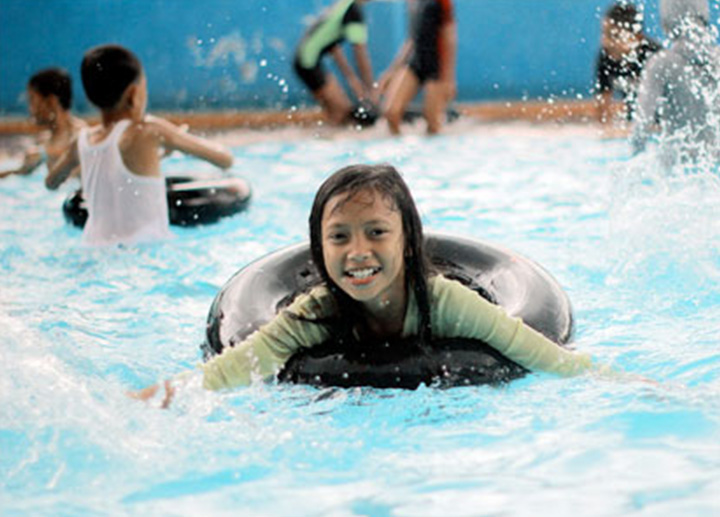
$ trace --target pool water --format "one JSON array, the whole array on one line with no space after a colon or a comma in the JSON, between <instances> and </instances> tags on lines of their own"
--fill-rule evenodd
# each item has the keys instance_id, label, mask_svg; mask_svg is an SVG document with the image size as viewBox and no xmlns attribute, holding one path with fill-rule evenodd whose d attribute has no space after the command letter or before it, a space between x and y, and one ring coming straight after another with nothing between
<instances>
[{"instance_id":1,"label":"pool water","mask_svg":"<svg viewBox=\"0 0 720 517\"><path fill-rule=\"evenodd\" d=\"M392 140L377 134L316 138L268 134L234 146L235 172L250 180L255 194L249 211L204 228L174 228L175 240L152 245L98 249L81 247L79 230L64 223L60 206L70 187L53 194L43 190L42 174L0 181L0 506L2 515L556 515L712 516L720 513L720 180L713 174L662 171L650 155L632 159L623 140L601 140L590 128L511 125L470 126L430 140L415 134ZM489 240L535 259L553 274L567 290L576 312L576 347L619 369L656 382L584 376L565 380L537 373L502 387L422 388L417 390L317 389L304 386L262 384L221 394L203 392L197 374L180 392L168 411L127 398L124 393L192 368L199 362L207 312L215 294L236 270L261 255L304 239L312 195L328 173L353 162L391 162L401 170L414 193L427 229ZM164 163L167 173L213 172L210 166L173 156Z\"/></svg>"}]
</instances>

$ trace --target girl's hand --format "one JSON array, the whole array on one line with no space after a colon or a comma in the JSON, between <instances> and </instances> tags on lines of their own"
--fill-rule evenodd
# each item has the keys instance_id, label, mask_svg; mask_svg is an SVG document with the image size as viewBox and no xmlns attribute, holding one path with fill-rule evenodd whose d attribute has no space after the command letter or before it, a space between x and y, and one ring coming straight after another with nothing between
<instances>
[{"instance_id":1,"label":"girl's hand","mask_svg":"<svg viewBox=\"0 0 720 517\"><path fill-rule=\"evenodd\" d=\"M160 389L160 384L155 384L140 390L127 392L127 396L138 400L147 401L151 400L157 394ZM163 382L164 390L164 396L160 407L164 409L168 408L174 395L175 391L169 380Z\"/></svg>"}]
</instances>

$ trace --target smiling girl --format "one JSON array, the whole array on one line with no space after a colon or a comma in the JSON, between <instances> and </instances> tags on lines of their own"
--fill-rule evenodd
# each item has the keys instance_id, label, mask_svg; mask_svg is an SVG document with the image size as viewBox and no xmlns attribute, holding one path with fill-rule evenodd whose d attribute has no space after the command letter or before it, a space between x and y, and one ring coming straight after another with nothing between
<instances>
[{"instance_id":1,"label":"smiling girl","mask_svg":"<svg viewBox=\"0 0 720 517\"><path fill-rule=\"evenodd\" d=\"M204 388L214 390L250 384L253 379L269 379L279 372L291 356L302 349L322 344L332 338L351 346L355 343L381 343L390 339L417 336L422 347L430 347L432 338L469 338L485 342L513 361L530 370L549 372L564 376L575 375L596 367L589 356L562 348L516 318L509 317L503 308L489 302L468 287L432 272L425 256L421 221L409 190L399 173L390 165L354 165L339 170L323 183L316 195L309 220L312 258L323 280L322 284L296 297L292 304L247 339L202 365ZM158 391L158 385L134 394L137 398L148 399ZM166 381L165 406L172 396L172 386Z\"/></svg>"}]
</instances>

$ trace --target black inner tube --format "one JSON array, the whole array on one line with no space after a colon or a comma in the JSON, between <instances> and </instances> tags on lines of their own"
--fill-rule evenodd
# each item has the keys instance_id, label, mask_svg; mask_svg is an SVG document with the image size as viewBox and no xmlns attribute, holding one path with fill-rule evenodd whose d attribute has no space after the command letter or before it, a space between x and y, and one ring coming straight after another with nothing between
<instances>
[{"instance_id":1,"label":"black inner tube","mask_svg":"<svg viewBox=\"0 0 720 517\"><path fill-rule=\"evenodd\" d=\"M351 387L368 386L376 388L392 388L415 389L422 384L445 387L492 384L507 382L524 376L528 371L483 342L467 339L437 339L432 342L432 357L428 358L419 347L416 339L406 339L366 346L349 348L341 342L331 342L299 352L292 356L278 374L278 381L322 387L330 386L347 388ZM440 372L431 367L430 361L441 366Z\"/></svg>"},{"instance_id":2,"label":"black inner tube","mask_svg":"<svg viewBox=\"0 0 720 517\"><path fill-rule=\"evenodd\" d=\"M298 352L292 356L278 375L279 381L319 386L397 388L413 389L422 384L447 386L493 384L512 380L527 374L526 370L481 341L464 339L434 339L431 357L421 351L416 340L411 338L392 342L353 344L333 341ZM483 242L432 234L426 237L427 249L435 268L445 276L462 282L490 301L503 306L510 315L521 317L524 322L561 345L570 341L573 329L572 311L568 298L557 282L540 266L525 258ZM210 309L205 342L202 347L206 359L242 341L301 293L320 283L320 278L311 261L307 243L281 250L252 263L232 277L216 297ZM438 377L436 364L443 369Z\"/></svg>"},{"instance_id":3,"label":"black inner tube","mask_svg":"<svg viewBox=\"0 0 720 517\"><path fill-rule=\"evenodd\" d=\"M176 226L194 226L215 223L221 218L233 215L244 210L248 207L251 196L251 190L249 185L246 181L239 178L219 178L201 179L194 177L176 177L166 177L169 223ZM88 216L81 190L77 190L66 199L63 205L63 213L67 221L71 224L78 227L84 227Z\"/></svg>"}]
</instances>

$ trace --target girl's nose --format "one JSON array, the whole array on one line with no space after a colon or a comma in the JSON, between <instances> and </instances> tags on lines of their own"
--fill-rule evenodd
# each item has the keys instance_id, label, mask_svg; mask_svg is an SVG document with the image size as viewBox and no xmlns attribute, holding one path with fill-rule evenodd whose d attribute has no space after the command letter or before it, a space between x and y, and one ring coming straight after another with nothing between
<instances>
[{"instance_id":1,"label":"girl's nose","mask_svg":"<svg viewBox=\"0 0 720 517\"><path fill-rule=\"evenodd\" d=\"M358 238L353 240L354 241L350 251L348 255L349 259L355 262L362 262L370 258L370 251L364 238Z\"/></svg>"},{"instance_id":2,"label":"girl's nose","mask_svg":"<svg viewBox=\"0 0 720 517\"><path fill-rule=\"evenodd\" d=\"M369 259L370 257L370 253L368 252L356 252L350 254L349 257L351 261L360 263L365 261Z\"/></svg>"}]
</instances>

